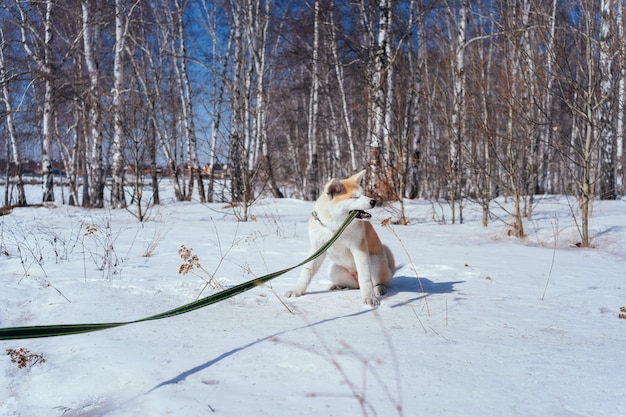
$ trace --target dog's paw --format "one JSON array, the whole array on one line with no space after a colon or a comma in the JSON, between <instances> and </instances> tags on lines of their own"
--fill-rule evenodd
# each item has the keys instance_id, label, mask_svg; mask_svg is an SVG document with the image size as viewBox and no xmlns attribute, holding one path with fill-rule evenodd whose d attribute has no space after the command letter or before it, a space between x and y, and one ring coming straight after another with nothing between
<instances>
[{"instance_id":1,"label":"dog's paw","mask_svg":"<svg viewBox=\"0 0 626 417\"><path fill-rule=\"evenodd\" d=\"M364 304L374 307L379 305L380 303L378 299L374 296L373 295L371 296L365 296L363 299Z\"/></svg>"},{"instance_id":2,"label":"dog's paw","mask_svg":"<svg viewBox=\"0 0 626 417\"><path fill-rule=\"evenodd\" d=\"M298 297L302 295L304 293L296 290L286 291L285 295L287 298Z\"/></svg>"},{"instance_id":3,"label":"dog's paw","mask_svg":"<svg viewBox=\"0 0 626 417\"><path fill-rule=\"evenodd\" d=\"M387 293L387 286L382 284L379 284L374 287L374 295L378 297L383 295Z\"/></svg>"}]
</instances>

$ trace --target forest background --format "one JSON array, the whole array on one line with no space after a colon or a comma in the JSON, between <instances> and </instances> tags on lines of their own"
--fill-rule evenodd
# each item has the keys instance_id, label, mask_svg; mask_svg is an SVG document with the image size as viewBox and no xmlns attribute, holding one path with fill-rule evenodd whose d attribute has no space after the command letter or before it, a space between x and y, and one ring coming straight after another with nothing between
<instances>
[{"instance_id":1,"label":"forest background","mask_svg":"<svg viewBox=\"0 0 626 417\"><path fill-rule=\"evenodd\" d=\"M42 181L42 203L54 200L53 187L64 186L64 203L92 208L136 206L139 219L146 204L159 204L158 183L168 177L178 200L229 201L242 221L248 219L247 209L262 193L314 200L326 179L348 175L367 167L367 188L379 198L399 202L398 223L405 221L402 202L408 198L445 199L451 207L451 222L463 222L463 201L477 201L483 206L483 224L489 221L490 206L498 195L513 198L512 233L524 237L523 220L531 217L535 195L564 194L576 197L582 245L589 246L588 221L594 198L613 199L624 196L624 104L626 100L626 68L623 2L619 0L483 0L411 1L133 0L3 0L0 13L0 155L5 187L4 205L27 205L24 181ZM152 187L151 201L142 201L142 188Z\"/></svg>"}]
</instances>

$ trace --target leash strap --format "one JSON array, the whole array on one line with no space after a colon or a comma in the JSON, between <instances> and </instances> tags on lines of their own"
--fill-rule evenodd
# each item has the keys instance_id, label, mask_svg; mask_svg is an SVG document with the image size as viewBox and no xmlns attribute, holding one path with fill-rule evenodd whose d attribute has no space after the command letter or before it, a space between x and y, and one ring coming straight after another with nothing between
<instances>
[{"instance_id":1,"label":"leash strap","mask_svg":"<svg viewBox=\"0 0 626 417\"><path fill-rule=\"evenodd\" d=\"M268 274L240 284L190 303L168 311L133 321L108 323L78 324L48 325L5 328L0 328L0 340L12 340L51 337L78 334L108 329L136 323L163 319L183 314L217 303L254 288L305 264L321 256L339 237L357 215L358 211L352 211L332 237L312 255L298 264L288 268Z\"/></svg>"}]
</instances>

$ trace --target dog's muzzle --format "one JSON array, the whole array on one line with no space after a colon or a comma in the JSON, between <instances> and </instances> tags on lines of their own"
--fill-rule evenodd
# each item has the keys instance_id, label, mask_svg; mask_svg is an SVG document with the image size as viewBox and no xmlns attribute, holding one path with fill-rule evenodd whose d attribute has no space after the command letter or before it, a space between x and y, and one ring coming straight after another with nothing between
<instances>
[{"instance_id":1,"label":"dog's muzzle","mask_svg":"<svg viewBox=\"0 0 626 417\"><path fill-rule=\"evenodd\" d=\"M363 210L359 210L357 215L356 218L359 219L364 220L368 220L371 218L371 214ZM373 208L374 208L376 204L376 200L371 199L369 203L372 209Z\"/></svg>"}]
</instances>

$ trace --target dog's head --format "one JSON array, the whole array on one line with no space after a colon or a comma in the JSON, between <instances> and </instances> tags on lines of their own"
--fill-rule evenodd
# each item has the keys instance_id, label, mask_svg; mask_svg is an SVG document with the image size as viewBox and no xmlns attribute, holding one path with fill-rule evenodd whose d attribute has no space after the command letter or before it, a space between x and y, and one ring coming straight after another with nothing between
<instances>
[{"instance_id":1,"label":"dog's head","mask_svg":"<svg viewBox=\"0 0 626 417\"><path fill-rule=\"evenodd\" d=\"M329 208L332 212L333 216L345 217L350 211L358 211L357 219L366 220L372 216L364 210L372 209L376 204L376 200L367 197L361 184L366 172L367 171L363 170L347 179L342 180L336 179L332 179L325 185L324 190L326 196L330 201L330 206Z\"/></svg>"}]
</instances>

